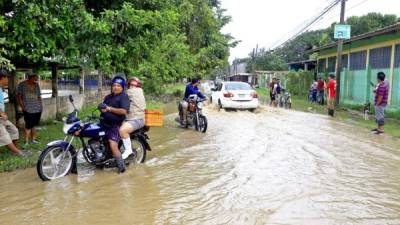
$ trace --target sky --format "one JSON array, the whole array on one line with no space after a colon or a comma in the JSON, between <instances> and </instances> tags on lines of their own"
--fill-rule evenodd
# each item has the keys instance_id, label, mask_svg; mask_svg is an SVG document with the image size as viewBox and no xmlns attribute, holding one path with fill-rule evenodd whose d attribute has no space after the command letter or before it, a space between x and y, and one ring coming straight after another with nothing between
<instances>
[{"instance_id":1,"label":"sky","mask_svg":"<svg viewBox=\"0 0 400 225\"><path fill-rule=\"evenodd\" d=\"M312 18L333 0L221 0L222 8L228 9L226 14L232 16L232 21L222 29L222 33L229 33L237 40L241 41L236 48L230 49L230 63L233 59L246 57L258 43L259 48L264 47L268 49L289 38L291 33L306 21ZM347 0L346 5L346 17L355 15L360 16L372 12L379 12L383 14L394 14L400 17L400 0ZM339 21L340 15L340 6L336 6L330 13L326 14L324 18L311 27L312 30L328 27L331 23Z\"/></svg>"}]
</instances>

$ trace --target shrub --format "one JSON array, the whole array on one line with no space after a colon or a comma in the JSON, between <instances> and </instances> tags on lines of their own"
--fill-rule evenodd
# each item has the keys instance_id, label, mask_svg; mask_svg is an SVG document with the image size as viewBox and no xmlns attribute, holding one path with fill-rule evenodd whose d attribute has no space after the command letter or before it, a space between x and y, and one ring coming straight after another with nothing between
<instances>
[{"instance_id":1,"label":"shrub","mask_svg":"<svg viewBox=\"0 0 400 225\"><path fill-rule=\"evenodd\" d=\"M308 71L298 71L300 72L290 71L285 77L283 83L286 88L291 94L296 95L307 95L311 84L312 84L314 77L313 73Z\"/></svg>"}]
</instances>

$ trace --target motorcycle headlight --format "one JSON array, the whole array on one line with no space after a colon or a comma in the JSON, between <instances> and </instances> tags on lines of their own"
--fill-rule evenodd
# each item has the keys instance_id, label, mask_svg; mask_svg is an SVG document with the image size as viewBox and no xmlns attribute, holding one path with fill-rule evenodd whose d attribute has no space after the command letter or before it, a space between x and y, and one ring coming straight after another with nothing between
<instances>
[{"instance_id":1,"label":"motorcycle headlight","mask_svg":"<svg viewBox=\"0 0 400 225\"><path fill-rule=\"evenodd\" d=\"M68 135L66 134L68 134L68 130L76 124L74 123L70 124L64 123L63 130L64 134Z\"/></svg>"},{"instance_id":2,"label":"motorcycle headlight","mask_svg":"<svg viewBox=\"0 0 400 225\"><path fill-rule=\"evenodd\" d=\"M202 101L201 103L200 101L197 106L199 109L202 109L203 105Z\"/></svg>"}]
</instances>

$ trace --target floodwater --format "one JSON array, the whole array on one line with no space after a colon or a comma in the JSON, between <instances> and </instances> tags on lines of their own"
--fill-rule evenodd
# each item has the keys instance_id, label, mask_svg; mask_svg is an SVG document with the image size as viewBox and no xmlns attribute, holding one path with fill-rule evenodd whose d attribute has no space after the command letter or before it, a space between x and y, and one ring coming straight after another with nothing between
<instances>
[{"instance_id":1,"label":"floodwater","mask_svg":"<svg viewBox=\"0 0 400 225\"><path fill-rule=\"evenodd\" d=\"M37 176L35 168L0 174L0 224L188 224L400 224L400 142L385 136L375 136L366 130L332 120L326 116L290 111L264 108L255 113L244 111L232 112L218 111L209 106L206 110L209 122L209 129L205 134L179 128L174 123L175 114L167 115L164 128L153 128L150 132L152 150L144 164L131 166L124 175L119 175L113 170L82 169L78 175L73 175L51 182L41 182Z\"/></svg>"}]
</instances>

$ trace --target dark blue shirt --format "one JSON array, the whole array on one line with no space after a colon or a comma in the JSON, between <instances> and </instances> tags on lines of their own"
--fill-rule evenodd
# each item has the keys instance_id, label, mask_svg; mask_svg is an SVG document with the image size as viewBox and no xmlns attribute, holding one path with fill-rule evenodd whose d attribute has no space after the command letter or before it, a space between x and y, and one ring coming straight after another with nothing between
<instances>
[{"instance_id":1,"label":"dark blue shirt","mask_svg":"<svg viewBox=\"0 0 400 225\"><path fill-rule=\"evenodd\" d=\"M190 95L195 94L199 97L203 99L206 97L199 91L197 87L194 87L190 82L186 87L184 96L184 100L187 100Z\"/></svg>"},{"instance_id":2,"label":"dark blue shirt","mask_svg":"<svg viewBox=\"0 0 400 225\"><path fill-rule=\"evenodd\" d=\"M111 94L106 96L103 102L108 106L115 108L120 108L125 109L129 112L130 102L129 98L125 92L121 92L123 93L115 95ZM106 125L110 125L111 126L116 125L120 126L127 116L123 115L118 115L111 112L107 112L105 113L101 113L102 122Z\"/></svg>"}]
</instances>

